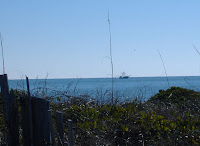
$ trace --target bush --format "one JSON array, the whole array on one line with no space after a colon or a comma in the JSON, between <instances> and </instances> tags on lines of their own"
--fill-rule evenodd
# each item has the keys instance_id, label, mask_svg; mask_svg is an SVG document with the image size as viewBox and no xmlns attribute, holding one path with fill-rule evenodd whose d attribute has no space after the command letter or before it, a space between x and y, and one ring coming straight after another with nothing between
<instances>
[{"instance_id":1,"label":"bush","mask_svg":"<svg viewBox=\"0 0 200 146\"><path fill-rule=\"evenodd\" d=\"M162 90L157 94L149 99L148 101L142 102L136 99L129 103L110 105L111 104L98 105L92 99L92 102L86 98L85 99L77 97L69 102L52 102L51 105L53 121L55 121L55 112L58 110L63 112L64 130L67 135L67 126L65 122L70 118L73 122L73 133L76 146L77 145L200 145L200 117L199 119L200 111L200 93L195 91L177 87L171 87L170 89ZM22 92L15 92L17 97ZM0 114L0 123L3 117ZM0 103L0 110L2 107ZM0 126L2 126L1 122Z\"/></svg>"}]
</instances>

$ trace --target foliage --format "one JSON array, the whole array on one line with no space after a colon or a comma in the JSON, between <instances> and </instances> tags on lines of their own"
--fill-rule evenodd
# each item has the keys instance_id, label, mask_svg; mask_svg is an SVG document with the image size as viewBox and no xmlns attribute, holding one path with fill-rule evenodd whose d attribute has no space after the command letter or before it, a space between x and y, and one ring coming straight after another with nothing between
<instances>
[{"instance_id":1,"label":"foliage","mask_svg":"<svg viewBox=\"0 0 200 146\"><path fill-rule=\"evenodd\" d=\"M4 139L3 133L5 130L4 116L3 111L3 105L2 100L0 95L0 145L3 145L3 140L4 142L3 137Z\"/></svg>"},{"instance_id":2,"label":"foliage","mask_svg":"<svg viewBox=\"0 0 200 146\"><path fill-rule=\"evenodd\" d=\"M66 135L68 133L66 122L70 118L73 122L73 128L75 144L78 145L199 145L200 143L200 101L200 93L195 91L173 86L165 91L160 89L159 93L149 99L148 101L142 102L136 99L131 102L122 104L105 104L99 105L88 98L72 98L72 100L63 102L57 97L58 102L52 102L51 107L54 124L55 122L55 112L58 110L63 112L64 128ZM16 97L26 94L23 91L13 91ZM0 131L1 133L3 122L3 114L0 113ZM0 111L2 110L1 97L0 99ZM19 107L19 118L20 116L20 104Z\"/></svg>"},{"instance_id":3,"label":"foliage","mask_svg":"<svg viewBox=\"0 0 200 146\"><path fill-rule=\"evenodd\" d=\"M196 145L200 144L200 124L199 111L200 107L198 103L200 97L200 93L178 87L173 87L165 91L161 91L153 97L152 97L147 101L143 103L136 100L130 103L121 105L92 105L82 104L67 106L63 104L59 106L53 103L54 110L62 110L64 114L64 120L71 119L74 125L74 135L77 145L107 145L135 145L133 144L142 145ZM67 129L64 130L67 132Z\"/></svg>"},{"instance_id":4,"label":"foliage","mask_svg":"<svg viewBox=\"0 0 200 146\"><path fill-rule=\"evenodd\" d=\"M195 91L179 87L170 87L172 88L165 90L167 91L161 90L159 90L159 93L149 99L149 101L158 100L166 101L170 100L174 103L176 103L183 102L186 98L186 100L190 100L194 101L198 99L200 99L200 94L199 92L195 92Z\"/></svg>"}]
</instances>

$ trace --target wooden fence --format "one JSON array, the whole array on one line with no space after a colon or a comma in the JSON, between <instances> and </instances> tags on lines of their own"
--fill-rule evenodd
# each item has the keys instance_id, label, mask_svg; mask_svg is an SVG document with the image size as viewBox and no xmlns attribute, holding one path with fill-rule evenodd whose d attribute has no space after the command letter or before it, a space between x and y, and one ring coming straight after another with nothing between
<instances>
[{"instance_id":1,"label":"wooden fence","mask_svg":"<svg viewBox=\"0 0 200 146\"><path fill-rule=\"evenodd\" d=\"M64 136L63 113L58 111L56 113L56 121L55 125L56 129L56 134L54 128L54 124L52 119L52 115L51 111L49 107L49 102L48 100L35 97L31 97L29 87L29 82L28 77L26 78L27 84L27 95L17 98L16 97L13 92L10 92L9 89L7 75L3 74L4 75L0 75L1 97L2 97L3 109L6 133L6 141L5 145L12 146L20 146L19 132L20 128L19 127L19 120L18 107L19 107L16 103L16 99L20 99L19 101L21 108L21 116L23 144L25 146L51 146L49 145L57 146L55 145L62 146L67 146L65 145L73 146L72 123L71 119L67 121L68 125L68 137L69 141L65 143ZM57 141L55 140L57 137Z\"/></svg>"}]
</instances>

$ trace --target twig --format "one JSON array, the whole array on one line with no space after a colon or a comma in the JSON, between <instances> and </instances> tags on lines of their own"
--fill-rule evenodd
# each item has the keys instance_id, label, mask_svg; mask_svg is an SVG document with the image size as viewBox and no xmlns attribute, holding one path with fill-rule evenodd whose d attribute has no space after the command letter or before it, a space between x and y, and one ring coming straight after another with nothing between
<instances>
[{"instance_id":1,"label":"twig","mask_svg":"<svg viewBox=\"0 0 200 146\"><path fill-rule=\"evenodd\" d=\"M161 59L165 72L165 73L167 80L169 88L170 88L170 86L167 73L165 65L160 52L158 51L160 50L157 50Z\"/></svg>"},{"instance_id":2,"label":"twig","mask_svg":"<svg viewBox=\"0 0 200 146\"><path fill-rule=\"evenodd\" d=\"M78 80L77 81L74 88L74 96L76 93L77 88L79 81L80 83L80 78L77 77Z\"/></svg>"},{"instance_id":3,"label":"twig","mask_svg":"<svg viewBox=\"0 0 200 146\"><path fill-rule=\"evenodd\" d=\"M200 53L194 44L193 45L193 46L199 55L200 55Z\"/></svg>"}]
</instances>

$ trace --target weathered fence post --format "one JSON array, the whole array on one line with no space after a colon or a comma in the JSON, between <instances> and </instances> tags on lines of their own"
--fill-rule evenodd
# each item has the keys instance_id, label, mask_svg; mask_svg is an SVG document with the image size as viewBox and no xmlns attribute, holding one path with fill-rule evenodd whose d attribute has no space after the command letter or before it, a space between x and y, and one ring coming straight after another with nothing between
<instances>
[{"instance_id":1,"label":"weathered fence post","mask_svg":"<svg viewBox=\"0 0 200 146\"><path fill-rule=\"evenodd\" d=\"M27 96L26 101L28 106L29 120L28 120L30 128L30 133L29 131L30 135L30 140L29 138L31 145L32 146L33 146L33 128L32 113L32 109L31 98L29 84L29 80L27 76L26 78L27 86L28 98Z\"/></svg>"},{"instance_id":2,"label":"weathered fence post","mask_svg":"<svg viewBox=\"0 0 200 146\"><path fill-rule=\"evenodd\" d=\"M59 111L57 111L56 114L56 124L58 139L58 145L63 145L64 143L64 134L63 119L63 113Z\"/></svg>"},{"instance_id":3,"label":"weathered fence post","mask_svg":"<svg viewBox=\"0 0 200 146\"><path fill-rule=\"evenodd\" d=\"M1 92L3 105L4 115L5 122L7 130L7 142L8 146L19 146L19 131L18 114L18 109L15 105L15 95L13 93L9 94L9 90L8 83L7 74L2 74L4 75L0 75L0 80Z\"/></svg>"},{"instance_id":4,"label":"weathered fence post","mask_svg":"<svg viewBox=\"0 0 200 146\"><path fill-rule=\"evenodd\" d=\"M22 115L22 120L23 136L23 142L24 146L33 146L33 131L32 114L32 110L31 99L29 86L29 82L28 77L26 77L27 87L28 96L22 97L21 98Z\"/></svg>"},{"instance_id":5,"label":"weathered fence post","mask_svg":"<svg viewBox=\"0 0 200 146\"><path fill-rule=\"evenodd\" d=\"M33 137L34 137L33 141L35 146L46 146L50 145L50 127L48 119L49 101L45 100L46 99L36 98L32 98L32 109L33 127Z\"/></svg>"},{"instance_id":6,"label":"weathered fence post","mask_svg":"<svg viewBox=\"0 0 200 146\"><path fill-rule=\"evenodd\" d=\"M72 126L72 120L69 119L67 123L68 125L68 132L69 136L68 134L69 138L69 146L73 146L74 145L73 141L73 137Z\"/></svg>"},{"instance_id":7,"label":"weathered fence post","mask_svg":"<svg viewBox=\"0 0 200 146\"><path fill-rule=\"evenodd\" d=\"M57 145L55 143L55 137L53 125L52 116L51 110L48 110L48 116L50 128L50 141L52 142L52 146L53 146Z\"/></svg>"}]
</instances>

